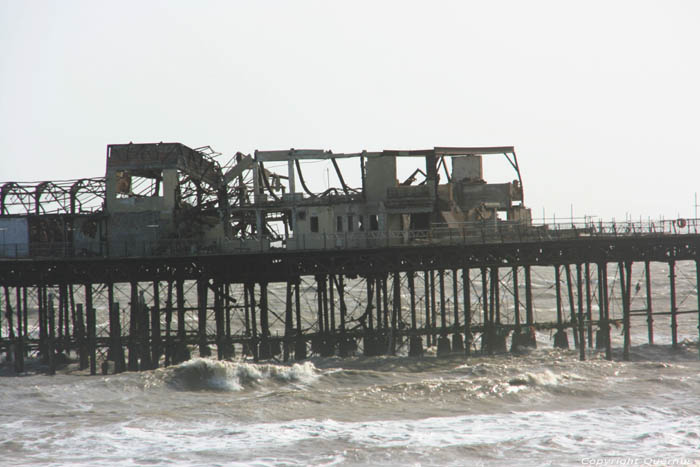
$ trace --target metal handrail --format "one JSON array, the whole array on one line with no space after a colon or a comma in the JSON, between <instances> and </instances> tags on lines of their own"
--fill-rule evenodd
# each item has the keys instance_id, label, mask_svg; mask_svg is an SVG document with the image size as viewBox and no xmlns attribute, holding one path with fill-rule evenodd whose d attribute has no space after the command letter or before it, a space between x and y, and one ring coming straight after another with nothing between
<instances>
[{"instance_id":1,"label":"metal handrail","mask_svg":"<svg viewBox=\"0 0 700 467\"><path fill-rule=\"evenodd\" d=\"M273 243L267 238L255 237L207 242L197 239L168 239L146 240L59 242L6 243L0 245L0 258L73 258L97 256L106 257L157 257L255 253L281 250L300 251L405 247L423 247L428 246L524 243L590 238L631 237L680 235L698 235L699 219L661 220L657 221L563 222L539 225L528 225L518 222L498 221L470 222L422 230L398 231L365 231L290 235L284 242Z\"/></svg>"}]
</instances>

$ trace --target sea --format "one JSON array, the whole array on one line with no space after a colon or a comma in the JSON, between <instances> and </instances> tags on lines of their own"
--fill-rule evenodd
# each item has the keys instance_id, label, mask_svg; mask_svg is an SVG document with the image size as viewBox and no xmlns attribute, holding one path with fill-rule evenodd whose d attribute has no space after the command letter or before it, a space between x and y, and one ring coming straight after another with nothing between
<instances>
[{"instance_id":1,"label":"sea","mask_svg":"<svg viewBox=\"0 0 700 467\"><path fill-rule=\"evenodd\" d=\"M408 357L402 349L396 356L311 358L307 361L258 363L240 356L230 362L198 357L178 365L149 371L91 376L74 363L63 366L55 376L46 375L40 363L29 361L26 374L14 375L8 363L0 369L0 465L229 466L372 465L394 466L619 465L700 465L700 367L697 313L679 315L679 348L671 348L670 316L656 316L654 346L648 343L646 317L633 317L631 361L622 361L622 329L613 328L613 361L606 360L604 352L587 347L585 361L580 361L578 350L553 349L550 331L537 332L537 347L511 354L436 357L434 347L419 358ZM677 264L679 309L698 310L694 263ZM653 264L654 312L662 313L669 310L668 265ZM544 270L535 277L544 291L535 297L538 320L554 316L551 271ZM642 301L643 287L633 300Z\"/></svg>"}]
</instances>

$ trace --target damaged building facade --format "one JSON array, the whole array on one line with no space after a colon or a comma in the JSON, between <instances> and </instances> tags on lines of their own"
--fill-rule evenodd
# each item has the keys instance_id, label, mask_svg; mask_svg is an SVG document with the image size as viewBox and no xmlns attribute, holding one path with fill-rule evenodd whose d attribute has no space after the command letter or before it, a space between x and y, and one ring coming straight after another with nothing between
<instances>
[{"instance_id":1,"label":"damaged building facade","mask_svg":"<svg viewBox=\"0 0 700 467\"><path fill-rule=\"evenodd\" d=\"M225 252L266 251L270 249L307 250L338 248L366 248L439 242L454 236L482 235L489 231L527 227L531 224L530 210L524 206L522 179L513 147L456 147L408 151L391 150L342 154L319 150L256 151L252 156L238 153L226 163L208 147L193 149L179 143L111 144L107 146L105 178L26 184L11 182L2 184L0 199L0 224L4 256L85 255L122 256L180 255ZM319 193L310 189L304 165L316 161L331 162L336 184ZM483 157L504 156L515 171L515 181L503 183L486 183L483 171ZM359 186L350 186L338 162L357 166L360 176ZM415 170L405 180L397 179L398 161L416 162Z\"/></svg>"}]
</instances>

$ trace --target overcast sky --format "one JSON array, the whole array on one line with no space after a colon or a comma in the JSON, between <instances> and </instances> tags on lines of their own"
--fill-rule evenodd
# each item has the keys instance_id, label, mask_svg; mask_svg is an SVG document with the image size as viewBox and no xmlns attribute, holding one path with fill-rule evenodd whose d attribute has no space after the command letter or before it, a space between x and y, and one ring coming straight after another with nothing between
<instances>
[{"instance_id":1,"label":"overcast sky","mask_svg":"<svg viewBox=\"0 0 700 467\"><path fill-rule=\"evenodd\" d=\"M192 147L208 145L228 156L257 149L318 148L343 151L428 148L436 146L515 145L521 167L527 203L536 217L569 217L572 204L575 216L596 215L604 218L693 216L694 193L700 190L700 1L521 1L429 2L117 1L54 1L0 0L0 181L55 180L104 175L107 143L177 141ZM513 174L487 164L486 180L511 181Z\"/></svg>"}]
</instances>

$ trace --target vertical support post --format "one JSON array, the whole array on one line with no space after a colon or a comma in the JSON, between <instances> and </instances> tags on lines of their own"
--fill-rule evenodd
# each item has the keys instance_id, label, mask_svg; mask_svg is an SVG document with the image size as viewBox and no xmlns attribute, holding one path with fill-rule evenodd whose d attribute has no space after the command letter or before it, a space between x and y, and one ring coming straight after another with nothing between
<instances>
[{"instance_id":1,"label":"vertical support post","mask_svg":"<svg viewBox=\"0 0 700 467\"><path fill-rule=\"evenodd\" d=\"M335 310L335 275L329 273L328 278L328 284L327 288L328 292L328 297L330 316L330 332L334 334L336 329Z\"/></svg>"},{"instance_id":2,"label":"vertical support post","mask_svg":"<svg viewBox=\"0 0 700 467\"><path fill-rule=\"evenodd\" d=\"M567 349L569 348L568 337L564 328L561 289L561 265L555 265L555 280L556 296L557 318L557 331L554 336L554 347Z\"/></svg>"},{"instance_id":3,"label":"vertical support post","mask_svg":"<svg viewBox=\"0 0 700 467\"><path fill-rule=\"evenodd\" d=\"M585 361L585 329L584 322L583 299L583 288L582 267L581 263L576 265L577 283L578 315L579 348L580 353L579 357L581 361Z\"/></svg>"},{"instance_id":4,"label":"vertical support post","mask_svg":"<svg viewBox=\"0 0 700 467\"><path fill-rule=\"evenodd\" d=\"M492 275L491 283L492 285L492 305L494 312L492 315L492 322L498 325L502 324L501 323L500 302L500 273L498 267L492 267L491 271ZM500 329L500 326L497 327Z\"/></svg>"},{"instance_id":5,"label":"vertical support post","mask_svg":"<svg viewBox=\"0 0 700 467\"><path fill-rule=\"evenodd\" d=\"M300 278L297 278L294 290L295 296L295 310L297 326L297 336L295 350L295 358L297 361L301 360L306 359L306 345L303 336L303 332L301 318L301 313L300 309L301 305L300 300Z\"/></svg>"},{"instance_id":6,"label":"vertical support post","mask_svg":"<svg viewBox=\"0 0 700 467\"><path fill-rule=\"evenodd\" d=\"M224 287L225 301L225 324L226 348L224 356L227 360L233 357L235 353L235 351L232 340L231 331L231 303L230 288L230 284L227 280ZM235 299L233 302L235 303Z\"/></svg>"},{"instance_id":7,"label":"vertical support post","mask_svg":"<svg viewBox=\"0 0 700 467\"><path fill-rule=\"evenodd\" d=\"M452 283L453 309L454 317L452 343L452 351L457 352L464 352L464 343L461 332L458 290L459 283L458 270L453 268L452 273Z\"/></svg>"},{"instance_id":8,"label":"vertical support post","mask_svg":"<svg viewBox=\"0 0 700 467\"><path fill-rule=\"evenodd\" d=\"M252 354L253 352L254 361L258 361L258 337L257 333L256 316L255 284L256 283L251 282L247 284L248 298L249 303L251 320L250 320L252 335L251 347Z\"/></svg>"},{"instance_id":9,"label":"vertical support post","mask_svg":"<svg viewBox=\"0 0 700 467\"><path fill-rule=\"evenodd\" d=\"M365 281L366 283L366 289L367 297L366 302L367 304L365 313L367 326L369 330L373 330L374 326L373 319L373 284L374 280L371 276L367 276Z\"/></svg>"},{"instance_id":10,"label":"vertical support post","mask_svg":"<svg viewBox=\"0 0 700 467\"><path fill-rule=\"evenodd\" d=\"M438 272L439 288L440 310L440 324L441 328L440 332L441 336L445 336L447 331L446 305L445 288L444 274L444 270L440 269Z\"/></svg>"},{"instance_id":11,"label":"vertical support post","mask_svg":"<svg viewBox=\"0 0 700 467\"><path fill-rule=\"evenodd\" d=\"M464 314L464 345L465 355L469 356L471 352L472 337L471 326L472 317L471 316L471 289L470 270L466 267L462 269L463 292Z\"/></svg>"},{"instance_id":12,"label":"vertical support post","mask_svg":"<svg viewBox=\"0 0 700 467\"><path fill-rule=\"evenodd\" d=\"M436 334L437 326L437 308L436 301L435 278L435 271L431 269L429 275L430 285L431 319L432 341L433 345L435 345L437 341L437 332Z\"/></svg>"},{"instance_id":13,"label":"vertical support post","mask_svg":"<svg viewBox=\"0 0 700 467\"><path fill-rule=\"evenodd\" d=\"M610 330L611 332L610 324L609 303L608 284L607 263L603 263L602 270L602 284L603 306L603 313L604 313L602 330L604 334L604 342L606 350L605 352L607 360L612 360L612 342L610 336Z\"/></svg>"},{"instance_id":14,"label":"vertical support post","mask_svg":"<svg viewBox=\"0 0 700 467\"><path fill-rule=\"evenodd\" d=\"M619 270L620 281L623 311L623 332L624 336L623 351L623 361L629 361L630 357L630 349L631 345L630 334L630 290L631 262L628 261L624 262L620 261L618 264Z\"/></svg>"},{"instance_id":15,"label":"vertical support post","mask_svg":"<svg viewBox=\"0 0 700 467\"><path fill-rule=\"evenodd\" d=\"M569 301L571 321L571 326L572 332L574 339L574 345L577 349L579 345L579 338L577 322L576 308L574 302L572 279L570 264L565 264L565 268L567 284L567 290Z\"/></svg>"},{"instance_id":16,"label":"vertical support post","mask_svg":"<svg viewBox=\"0 0 700 467\"><path fill-rule=\"evenodd\" d=\"M346 320L347 308L344 296L345 287L344 286L344 277L341 273L337 278L338 294L340 313L340 329L342 334L344 334L346 329Z\"/></svg>"},{"instance_id":17,"label":"vertical support post","mask_svg":"<svg viewBox=\"0 0 700 467\"><path fill-rule=\"evenodd\" d=\"M292 284L290 280L287 280L286 284L285 301L285 329L283 351L283 361L288 363L290 355L291 342L294 325L292 308L293 306L293 295Z\"/></svg>"},{"instance_id":18,"label":"vertical support post","mask_svg":"<svg viewBox=\"0 0 700 467\"><path fill-rule=\"evenodd\" d=\"M161 327L160 329L160 285L158 279L153 282L153 305L151 309L151 342L152 346L151 357L152 368L155 369L159 367L159 361L162 354Z\"/></svg>"},{"instance_id":19,"label":"vertical support post","mask_svg":"<svg viewBox=\"0 0 700 467\"><path fill-rule=\"evenodd\" d=\"M84 284L84 286L86 313L88 345L88 349L90 372L91 375L96 375L97 371L96 359L96 311L94 307L93 300L92 284Z\"/></svg>"},{"instance_id":20,"label":"vertical support post","mask_svg":"<svg viewBox=\"0 0 700 467\"><path fill-rule=\"evenodd\" d=\"M415 283L414 281L415 273L412 271L407 272L407 277L409 292L409 302L411 321L411 329L415 331L417 328L416 303L415 298Z\"/></svg>"},{"instance_id":21,"label":"vertical support post","mask_svg":"<svg viewBox=\"0 0 700 467\"><path fill-rule=\"evenodd\" d=\"M489 306L488 293L489 289L488 280L488 271L486 267L481 267L482 297L482 306L483 318L482 325L483 329L482 338L482 351L488 350L489 345L489 335L490 331L489 318Z\"/></svg>"},{"instance_id":22,"label":"vertical support post","mask_svg":"<svg viewBox=\"0 0 700 467\"><path fill-rule=\"evenodd\" d=\"M139 310L140 307L138 295L138 286L137 282L133 281L130 284L130 295L131 299L130 304L130 320L128 341L128 371L138 371L139 367L138 350L139 321L140 317Z\"/></svg>"},{"instance_id":23,"label":"vertical support post","mask_svg":"<svg viewBox=\"0 0 700 467\"><path fill-rule=\"evenodd\" d=\"M213 279L214 305L214 309L216 332L217 360L224 360L228 355L228 343L225 338L224 304L223 293L223 284L217 279Z\"/></svg>"},{"instance_id":24,"label":"vertical support post","mask_svg":"<svg viewBox=\"0 0 700 467\"><path fill-rule=\"evenodd\" d=\"M531 267L530 265L524 265L525 275L525 297L526 319L526 324L528 327L527 337L525 343L531 347L536 348L537 344L536 338L536 334L534 326L534 312L532 292Z\"/></svg>"},{"instance_id":25,"label":"vertical support post","mask_svg":"<svg viewBox=\"0 0 700 467\"><path fill-rule=\"evenodd\" d=\"M139 332L138 336L139 342L139 359L140 357L139 370L145 370L152 369L150 342L149 343L150 321L150 310L146 303L143 290L139 292L138 310L139 314Z\"/></svg>"},{"instance_id":26,"label":"vertical support post","mask_svg":"<svg viewBox=\"0 0 700 467\"><path fill-rule=\"evenodd\" d=\"M49 375L55 375L56 371L55 350L55 315L54 304L53 300L54 298L53 294L49 294L48 297L48 354L49 371Z\"/></svg>"},{"instance_id":27,"label":"vertical support post","mask_svg":"<svg viewBox=\"0 0 700 467\"><path fill-rule=\"evenodd\" d=\"M589 348L593 348L594 343L593 342L592 307L591 284L591 278L590 263L586 262L585 265L585 273L586 281L585 279L586 295L586 318L588 323L587 327L588 335L588 344Z\"/></svg>"},{"instance_id":28,"label":"vertical support post","mask_svg":"<svg viewBox=\"0 0 700 467\"><path fill-rule=\"evenodd\" d=\"M207 341L207 313L208 291L208 280L204 278L199 278L197 281L198 329L198 344L200 357L208 357L212 354Z\"/></svg>"},{"instance_id":29,"label":"vertical support post","mask_svg":"<svg viewBox=\"0 0 700 467\"><path fill-rule=\"evenodd\" d=\"M56 352L60 354L63 350L64 341L63 343L63 323L65 303L66 301L65 284L59 284L58 289L58 321L56 345Z\"/></svg>"},{"instance_id":30,"label":"vertical support post","mask_svg":"<svg viewBox=\"0 0 700 467\"><path fill-rule=\"evenodd\" d=\"M376 325L377 329L382 329L382 317L383 313L382 306L382 291L383 287L382 286L381 277L377 276L375 280L375 292L376 298L375 296L376 304Z\"/></svg>"},{"instance_id":31,"label":"vertical support post","mask_svg":"<svg viewBox=\"0 0 700 467\"><path fill-rule=\"evenodd\" d=\"M393 289L392 312L390 336L390 351L393 356L396 352L396 344L399 320L399 315L401 307L400 275L401 274L397 271L393 273Z\"/></svg>"},{"instance_id":32,"label":"vertical support post","mask_svg":"<svg viewBox=\"0 0 700 467\"><path fill-rule=\"evenodd\" d=\"M698 348L699 352L699 358L700 356L700 265L697 256L695 260L696 270L696 293L697 297L698 315L698 339L699 344Z\"/></svg>"},{"instance_id":33,"label":"vertical support post","mask_svg":"<svg viewBox=\"0 0 700 467\"><path fill-rule=\"evenodd\" d=\"M440 269L438 272L440 303L440 314L441 326L440 335L438 339L437 354L439 357L450 353L451 349L449 340L447 336L447 319L444 274L444 270Z\"/></svg>"},{"instance_id":34,"label":"vertical support post","mask_svg":"<svg viewBox=\"0 0 700 467\"><path fill-rule=\"evenodd\" d=\"M424 285L423 283L424 288L425 314L425 323L424 327L426 332L426 345L430 347L432 341L430 331L431 327L431 323L430 290L430 283L429 274L427 270L423 272Z\"/></svg>"},{"instance_id":35,"label":"vertical support post","mask_svg":"<svg viewBox=\"0 0 700 467\"><path fill-rule=\"evenodd\" d=\"M177 313L178 320L177 331L177 340L172 359L172 363L178 364L189 359L189 352L186 341L185 312L184 279L178 278L176 282L176 291Z\"/></svg>"},{"instance_id":36,"label":"vertical support post","mask_svg":"<svg viewBox=\"0 0 700 467\"><path fill-rule=\"evenodd\" d=\"M79 355L79 366L80 370L83 370L89 366L87 350L85 330L84 321L83 304L77 304L76 317L73 326L74 333L77 344Z\"/></svg>"},{"instance_id":37,"label":"vertical support post","mask_svg":"<svg viewBox=\"0 0 700 467\"><path fill-rule=\"evenodd\" d=\"M671 310L671 324L672 346L673 349L678 349L677 321L677 313L676 290L676 283L675 260L671 260L669 263L670 294Z\"/></svg>"},{"instance_id":38,"label":"vertical support post","mask_svg":"<svg viewBox=\"0 0 700 467\"><path fill-rule=\"evenodd\" d=\"M10 294L8 286L3 286L5 306L5 312L0 312L0 342L2 342L2 334L1 332L2 328L1 317L4 315L7 319L7 325L9 342L12 343L15 337L14 334L13 318L13 314L10 299ZM15 359L11 351L11 345L8 345L7 350L7 359Z\"/></svg>"},{"instance_id":39,"label":"vertical support post","mask_svg":"<svg viewBox=\"0 0 700 467\"><path fill-rule=\"evenodd\" d=\"M268 293L268 286L267 282L260 282L260 314L261 340L258 353L259 353L259 358L264 359L269 359L272 355L271 343L269 339L270 335L269 324Z\"/></svg>"},{"instance_id":40,"label":"vertical support post","mask_svg":"<svg viewBox=\"0 0 700 467\"><path fill-rule=\"evenodd\" d=\"M80 354L84 353L84 333L85 330L84 325L84 321L77 324L76 323L77 318L76 313L76 306L74 296L74 289L72 284L68 284L68 295L69 307L71 315L71 320L73 331L73 335L79 350ZM77 337L79 333L82 333L83 339L82 343L83 347L80 347L81 340ZM87 365L86 365L80 369L85 369Z\"/></svg>"},{"instance_id":41,"label":"vertical support post","mask_svg":"<svg viewBox=\"0 0 700 467\"><path fill-rule=\"evenodd\" d=\"M388 291L388 284L387 286L388 278L388 273L383 274L381 279L383 300L384 324L384 328L387 329L389 328L389 316Z\"/></svg>"},{"instance_id":42,"label":"vertical support post","mask_svg":"<svg viewBox=\"0 0 700 467\"><path fill-rule=\"evenodd\" d=\"M323 334L325 332L324 319L324 305L323 294L325 282L325 278L321 275L317 275L315 279L316 279L317 305L317 313L318 327L317 329L319 334Z\"/></svg>"},{"instance_id":43,"label":"vertical support post","mask_svg":"<svg viewBox=\"0 0 700 467\"><path fill-rule=\"evenodd\" d=\"M511 351L518 351L521 339L522 341L521 334L520 299L519 298L519 286L518 267L513 265L512 270L513 291L514 311L514 315L515 327L512 338L511 347Z\"/></svg>"},{"instance_id":44,"label":"vertical support post","mask_svg":"<svg viewBox=\"0 0 700 467\"><path fill-rule=\"evenodd\" d=\"M165 367L171 365L173 357L173 344L171 334L173 307L173 279L168 280L167 292L165 316L165 323L166 327L165 332Z\"/></svg>"},{"instance_id":45,"label":"vertical support post","mask_svg":"<svg viewBox=\"0 0 700 467\"><path fill-rule=\"evenodd\" d=\"M652 291L650 271L650 261L646 260L645 264L646 300L647 310L648 341L650 345L654 344L653 314Z\"/></svg>"},{"instance_id":46,"label":"vertical support post","mask_svg":"<svg viewBox=\"0 0 700 467\"><path fill-rule=\"evenodd\" d=\"M24 343L25 335L23 332L22 310L23 312L21 288L18 286L16 289L17 331L17 341L15 349L15 361L17 374L24 372L24 355L25 347Z\"/></svg>"}]
</instances>

